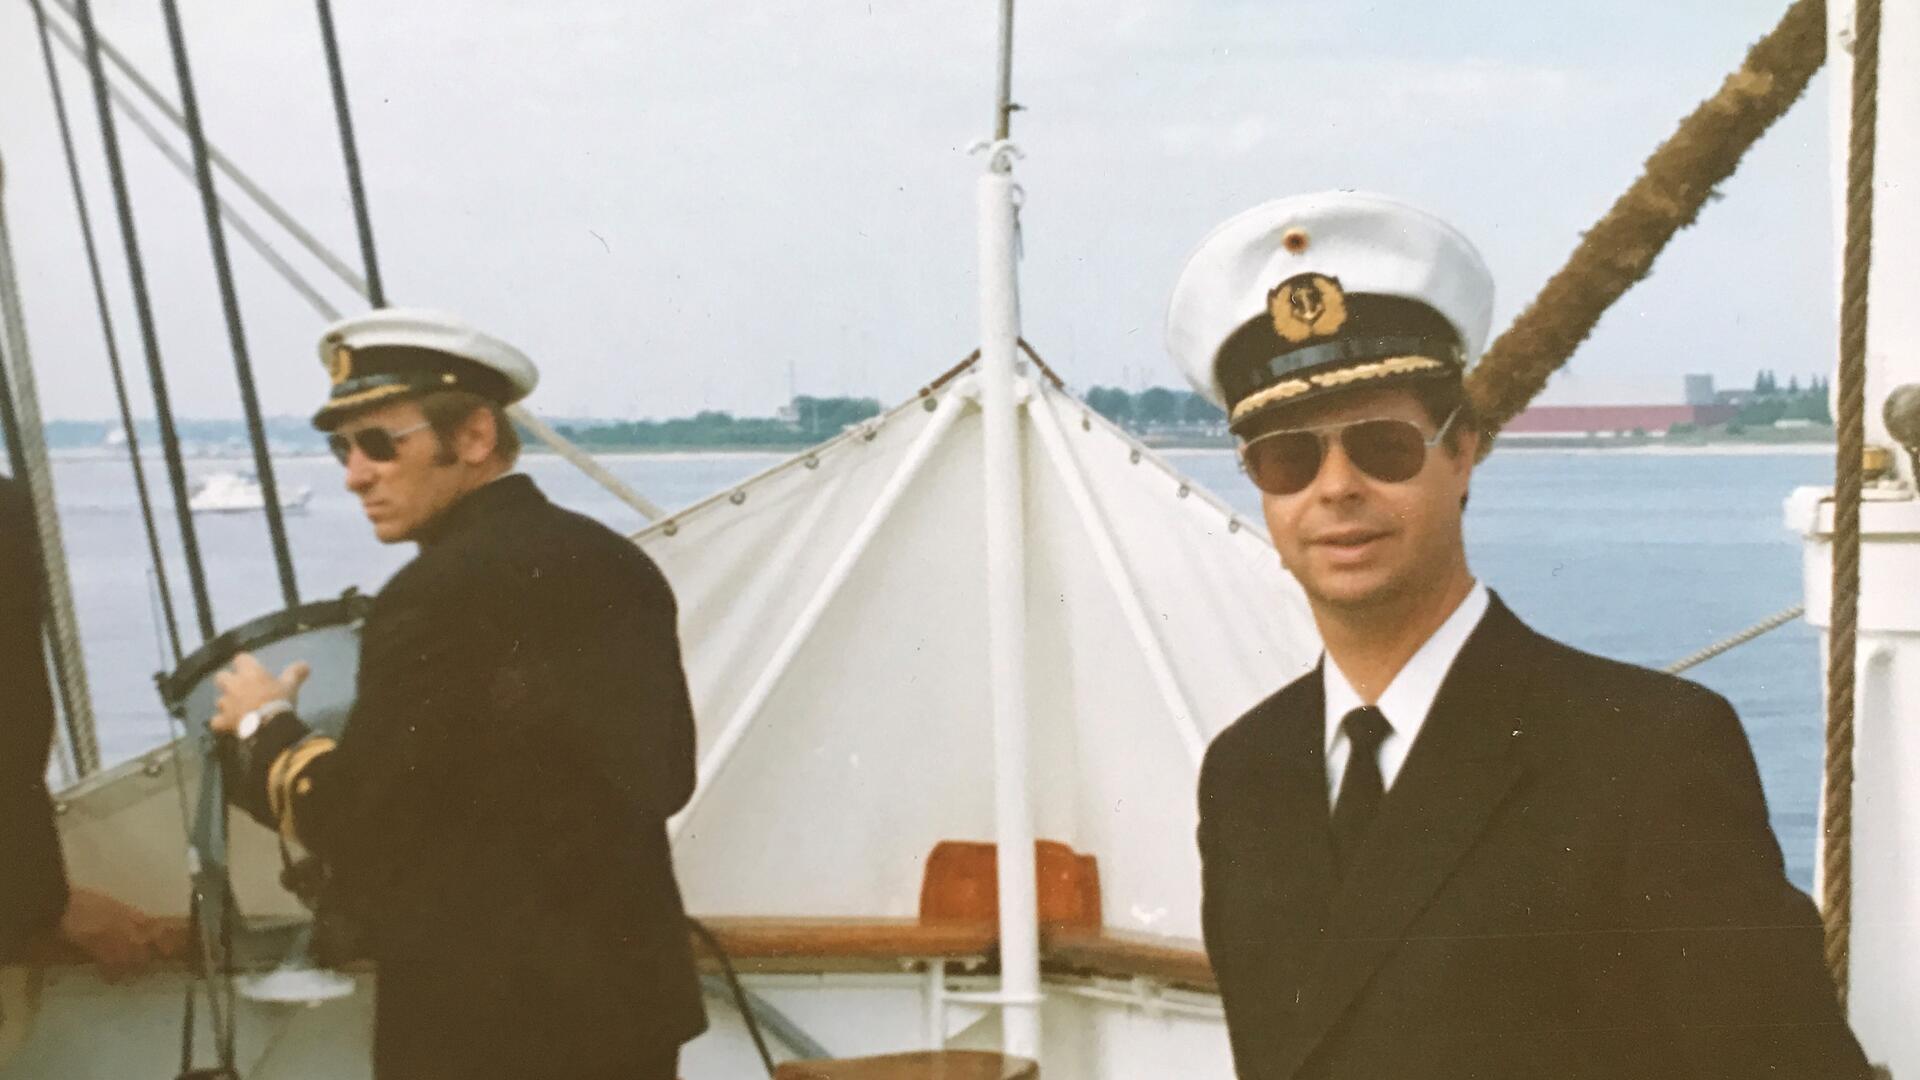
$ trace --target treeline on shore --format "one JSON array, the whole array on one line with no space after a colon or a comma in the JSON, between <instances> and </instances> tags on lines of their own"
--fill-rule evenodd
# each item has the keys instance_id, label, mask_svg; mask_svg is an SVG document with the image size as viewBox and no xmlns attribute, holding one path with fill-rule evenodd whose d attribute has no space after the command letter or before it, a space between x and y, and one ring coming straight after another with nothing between
<instances>
[{"instance_id":1,"label":"treeline on shore","mask_svg":"<svg viewBox=\"0 0 1920 1080\"><path fill-rule=\"evenodd\" d=\"M799 396L773 417L737 417L725 411L709 410L692 416L672 419L562 424L555 426L565 437L589 449L650 448L792 447L813 444L879 415L883 407L873 398ZM1134 394L1115 387L1095 387L1084 397L1090 408L1136 434L1163 433L1203 436L1224 434L1225 413L1194 393L1155 387Z\"/></svg>"},{"instance_id":2,"label":"treeline on shore","mask_svg":"<svg viewBox=\"0 0 1920 1080\"><path fill-rule=\"evenodd\" d=\"M569 440L591 449L789 449L812 445L880 415L883 405L872 397L818 397L796 396L773 416L745 417L710 409L688 417L652 420L553 419L554 427ZM1088 407L1131 433L1161 445L1230 445L1223 411L1192 391L1153 387L1135 392L1112 386L1094 386L1083 395ZM1762 372L1751 390L1722 391L1721 402L1737 410L1724 425L1703 431L1690 424L1675 425L1668 435L1754 437L1783 421L1830 427L1827 386L1823 380L1777 382L1771 372ZM190 454L244 449L245 425L236 420L180 420L177 426ZM45 425L49 444L56 449L100 446L116 437L117 422L54 420ZM323 445L304 417L269 417L264 427L276 451L319 452ZM149 449L158 445L151 421L142 421L140 436ZM523 443L538 451L539 442L523 431Z\"/></svg>"},{"instance_id":3,"label":"treeline on shore","mask_svg":"<svg viewBox=\"0 0 1920 1080\"><path fill-rule=\"evenodd\" d=\"M569 439L587 448L652 448L789 447L813 444L878 415L882 405L874 398L798 396L774 417L736 417L724 411L707 410L690 417L666 419L555 425Z\"/></svg>"}]
</instances>

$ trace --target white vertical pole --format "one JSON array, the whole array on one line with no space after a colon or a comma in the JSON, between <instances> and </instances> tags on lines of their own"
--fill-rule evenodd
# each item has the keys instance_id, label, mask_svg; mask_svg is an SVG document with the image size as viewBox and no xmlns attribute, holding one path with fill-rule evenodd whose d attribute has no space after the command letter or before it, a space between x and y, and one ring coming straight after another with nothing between
<instances>
[{"instance_id":1,"label":"white vertical pole","mask_svg":"<svg viewBox=\"0 0 1920 1080\"><path fill-rule=\"evenodd\" d=\"M1860 513L1861 542L1852 823L1851 921L1847 999L1851 1023L1872 1062L1887 1065L1895 1076L1920 1075L1920 985L1912 975L1920 959L1920 804L1909 797L1920 763L1920 592L1920 498L1915 498L1913 464L1889 433L1881 410L1896 387L1920 383L1920 314L1911 299L1920 289L1920 253L1910 241L1920 227L1920 69L1903 62L1920 42L1920 5L1892 0L1881 4L1872 247L1866 351L1865 443L1892 450L1899 482L1869 486ZM1851 136L1855 0L1835 0L1827 5L1836 310L1844 265L1848 149ZM1830 632L1834 509L1831 488L1801 488L1787 500L1787 523L1805 539L1803 569L1808 623ZM1816 859L1816 895L1826 886Z\"/></svg>"},{"instance_id":2,"label":"white vertical pole","mask_svg":"<svg viewBox=\"0 0 1920 1080\"><path fill-rule=\"evenodd\" d=\"M1040 1041L1040 986L1034 830L1029 795L1027 685L1025 662L1025 564L1023 508L1023 450L1015 397L1015 361L1020 334L1017 283L1017 187L1011 175L1013 149L1003 141L990 148L988 170L978 183L981 338L980 380L983 421L991 702L995 748L996 825L1003 1044L1007 1054L1037 1060Z\"/></svg>"},{"instance_id":3,"label":"white vertical pole","mask_svg":"<svg viewBox=\"0 0 1920 1080\"><path fill-rule=\"evenodd\" d=\"M942 959L928 960L924 976L924 1016L926 1045L930 1051L944 1050L946 1039L945 999L946 995L946 961Z\"/></svg>"}]
</instances>

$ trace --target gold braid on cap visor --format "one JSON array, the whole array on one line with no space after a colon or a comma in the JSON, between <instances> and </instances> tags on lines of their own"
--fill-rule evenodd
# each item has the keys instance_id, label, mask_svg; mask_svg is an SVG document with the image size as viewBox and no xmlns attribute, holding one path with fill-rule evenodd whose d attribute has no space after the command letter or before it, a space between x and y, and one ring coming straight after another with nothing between
<instances>
[{"instance_id":1,"label":"gold braid on cap visor","mask_svg":"<svg viewBox=\"0 0 1920 1080\"><path fill-rule=\"evenodd\" d=\"M1315 389L1324 389L1408 372L1428 370L1446 366L1442 361L1422 356L1402 356L1319 373L1306 378L1290 379L1265 388L1245 398L1233 407L1228 422L1236 422L1257 409L1301 395Z\"/></svg>"},{"instance_id":2,"label":"gold braid on cap visor","mask_svg":"<svg viewBox=\"0 0 1920 1080\"><path fill-rule=\"evenodd\" d=\"M406 382L375 387L327 400L322 407L323 412L356 406L368 402L410 392L417 392L419 388Z\"/></svg>"}]
</instances>

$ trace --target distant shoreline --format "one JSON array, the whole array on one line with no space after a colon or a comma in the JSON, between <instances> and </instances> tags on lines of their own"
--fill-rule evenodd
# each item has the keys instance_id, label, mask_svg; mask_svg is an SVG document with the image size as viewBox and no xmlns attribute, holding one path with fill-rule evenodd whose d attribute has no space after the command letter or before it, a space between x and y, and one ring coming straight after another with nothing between
<instances>
[{"instance_id":1,"label":"distant shoreline","mask_svg":"<svg viewBox=\"0 0 1920 1080\"><path fill-rule=\"evenodd\" d=\"M1836 453L1833 446L1814 443L1726 443L1663 445L1643 443L1619 446L1551 444L1529 444L1518 441L1501 441L1496 443L1496 450L1505 453L1517 452L1535 454L1687 457L1762 456L1793 456L1832 457ZM1211 454L1227 448L1213 446L1169 446L1155 448L1156 453L1172 458Z\"/></svg>"},{"instance_id":2,"label":"distant shoreline","mask_svg":"<svg viewBox=\"0 0 1920 1080\"><path fill-rule=\"evenodd\" d=\"M1836 451L1834 444L1815 442L1772 442L1729 440L1704 443L1664 443L1653 441L1566 441L1510 438L1496 441L1496 448L1505 452L1682 456L1833 456ZM793 456L818 445L770 446L748 444L735 446L590 448L588 452L596 458L644 458L684 460L715 459L750 455L769 456ZM1225 442L1147 444L1154 452L1169 456L1190 456L1231 451L1233 445ZM58 461L124 460L124 450L91 447L52 449L49 456ZM231 463L238 471L251 468L251 454L190 454L184 460L200 464L215 462ZM327 457L325 450L275 453L275 460ZM158 462L161 456L157 448L143 447L142 460ZM529 455L554 455L552 451L538 444L525 447Z\"/></svg>"}]
</instances>

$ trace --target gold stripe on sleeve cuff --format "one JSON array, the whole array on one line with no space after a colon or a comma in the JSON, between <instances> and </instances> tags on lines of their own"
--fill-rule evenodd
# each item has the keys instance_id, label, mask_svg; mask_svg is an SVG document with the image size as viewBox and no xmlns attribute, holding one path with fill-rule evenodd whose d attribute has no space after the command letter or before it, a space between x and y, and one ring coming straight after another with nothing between
<instances>
[{"instance_id":1,"label":"gold stripe on sleeve cuff","mask_svg":"<svg viewBox=\"0 0 1920 1080\"><path fill-rule=\"evenodd\" d=\"M282 753L269 768L267 791L270 812L281 827L283 835L293 833L293 809L291 797L302 774L313 762L336 748L335 740L324 736L312 736Z\"/></svg>"}]
</instances>

